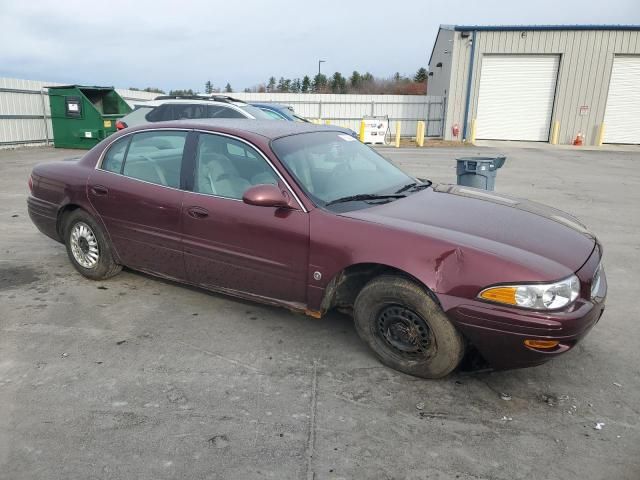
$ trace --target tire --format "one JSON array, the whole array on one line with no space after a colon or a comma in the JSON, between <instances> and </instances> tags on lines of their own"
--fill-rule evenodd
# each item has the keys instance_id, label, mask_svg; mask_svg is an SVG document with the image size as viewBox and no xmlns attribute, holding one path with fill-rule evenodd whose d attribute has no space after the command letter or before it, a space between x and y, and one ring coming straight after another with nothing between
<instances>
[{"instance_id":1,"label":"tire","mask_svg":"<svg viewBox=\"0 0 640 480\"><path fill-rule=\"evenodd\" d=\"M105 280L121 272L122 266L116 263L113 256L111 246L99 224L85 210L75 209L64 220L64 239L68 256L75 269L87 278L94 280Z\"/></svg>"},{"instance_id":2,"label":"tire","mask_svg":"<svg viewBox=\"0 0 640 480\"><path fill-rule=\"evenodd\" d=\"M354 306L354 317L356 329L359 335L385 365L407 374L424 378L433 379L445 377L457 367L464 355L464 339L449 320L436 302L425 289L409 279L398 276L383 275L372 280L366 284L357 297Z\"/></svg>"}]
</instances>

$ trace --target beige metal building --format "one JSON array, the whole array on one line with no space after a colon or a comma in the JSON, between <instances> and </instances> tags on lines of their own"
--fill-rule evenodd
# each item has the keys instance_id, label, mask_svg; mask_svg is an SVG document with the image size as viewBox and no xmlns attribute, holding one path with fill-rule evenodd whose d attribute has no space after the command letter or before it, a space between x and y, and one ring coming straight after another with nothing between
<instances>
[{"instance_id":1,"label":"beige metal building","mask_svg":"<svg viewBox=\"0 0 640 480\"><path fill-rule=\"evenodd\" d=\"M429 63L428 95L446 95L444 139L473 141L479 139L536 141L569 144L580 134L585 145L605 143L625 143L640 144L640 25L560 25L556 26L440 26Z\"/></svg>"}]
</instances>

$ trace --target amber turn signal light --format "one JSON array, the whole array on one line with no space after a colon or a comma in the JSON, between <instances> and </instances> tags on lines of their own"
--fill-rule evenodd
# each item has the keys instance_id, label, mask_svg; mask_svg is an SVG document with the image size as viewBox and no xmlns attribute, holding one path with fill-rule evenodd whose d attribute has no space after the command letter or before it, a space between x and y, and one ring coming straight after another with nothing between
<instances>
[{"instance_id":1,"label":"amber turn signal light","mask_svg":"<svg viewBox=\"0 0 640 480\"><path fill-rule=\"evenodd\" d=\"M539 349L551 349L556 347L559 345L559 341L551 340L542 340L528 339L523 342L527 347Z\"/></svg>"},{"instance_id":2,"label":"amber turn signal light","mask_svg":"<svg viewBox=\"0 0 640 480\"><path fill-rule=\"evenodd\" d=\"M517 287L511 286L507 286L503 287L496 287L487 289L481 292L479 296L483 299L495 302L507 304L512 305L517 305L516 299L516 295Z\"/></svg>"}]
</instances>

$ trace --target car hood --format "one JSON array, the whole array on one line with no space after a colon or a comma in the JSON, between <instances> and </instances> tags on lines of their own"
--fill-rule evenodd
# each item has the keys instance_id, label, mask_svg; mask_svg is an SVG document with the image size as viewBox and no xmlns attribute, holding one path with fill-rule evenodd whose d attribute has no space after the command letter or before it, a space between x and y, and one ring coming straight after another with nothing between
<instances>
[{"instance_id":1,"label":"car hood","mask_svg":"<svg viewBox=\"0 0 640 480\"><path fill-rule=\"evenodd\" d=\"M514 260L535 261L541 257L561 265L574 272L582 266L593 251L596 239L576 218L562 211L531 201L472 188L453 185L437 185L402 199L373 207L340 214L349 217L440 238L464 246L490 251L498 255L509 254Z\"/></svg>"}]
</instances>

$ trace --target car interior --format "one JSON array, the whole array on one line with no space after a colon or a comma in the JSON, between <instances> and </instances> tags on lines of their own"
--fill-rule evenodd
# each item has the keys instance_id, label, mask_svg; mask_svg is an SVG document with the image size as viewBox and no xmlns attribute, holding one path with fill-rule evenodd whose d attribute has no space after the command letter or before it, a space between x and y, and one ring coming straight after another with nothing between
<instances>
[{"instance_id":1,"label":"car interior","mask_svg":"<svg viewBox=\"0 0 640 480\"><path fill-rule=\"evenodd\" d=\"M263 184L278 184L278 178L266 161L255 154L253 150L234 140L214 135L201 135L199 143L196 164L196 183L195 188L197 192L211 194L226 197L240 199L246 190L254 185Z\"/></svg>"},{"instance_id":2,"label":"car interior","mask_svg":"<svg viewBox=\"0 0 640 480\"><path fill-rule=\"evenodd\" d=\"M134 135L128 150L122 173L127 176L160 185L176 188L180 188L180 172L186 133L181 132L161 133L145 133ZM113 162L122 161L120 157L124 155L124 151L113 156Z\"/></svg>"}]
</instances>

